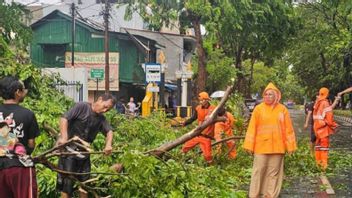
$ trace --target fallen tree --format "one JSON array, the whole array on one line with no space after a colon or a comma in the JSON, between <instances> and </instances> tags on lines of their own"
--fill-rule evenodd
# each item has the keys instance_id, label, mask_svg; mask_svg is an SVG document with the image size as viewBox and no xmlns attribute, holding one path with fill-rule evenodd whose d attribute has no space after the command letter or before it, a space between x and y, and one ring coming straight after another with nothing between
<instances>
[{"instance_id":1,"label":"fallen tree","mask_svg":"<svg viewBox=\"0 0 352 198\"><path fill-rule=\"evenodd\" d=\"M230 85L225 92L224 96L218 105L206 120L200 125L193 129L189 132L185 134L173 141L164 144L155 149L153 149L147 152L149 154L154 155L152 156L162 157L163 154L186 142L187 141L201 134L202 131L210 125L214 124L216 122L221 121L225 121L222 119L218 119L217 115L220 108L224 106L229 97L232 92L234 87Z\"/></svg>"}]
</instances>

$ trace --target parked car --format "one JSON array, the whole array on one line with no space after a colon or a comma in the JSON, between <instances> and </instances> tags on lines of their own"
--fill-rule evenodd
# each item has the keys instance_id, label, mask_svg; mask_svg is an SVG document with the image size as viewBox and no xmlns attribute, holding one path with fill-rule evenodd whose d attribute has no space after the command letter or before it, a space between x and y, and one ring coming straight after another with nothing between
<instances>
[{"instance_id":1,"label":"parked car","mask_svg":"<svg viewBox=\"0 0 352 198\"><path fill-rule=\"evenodd\" d=\"M288 101L284 103L287 108L289 109L293 109L295 104L294 103L293 101Z\"/></svg>"},{"instance_id":2,"label":"parked car","mask_svg":"<svg viewBox=\"0 0 352 198\"><path fill-rule=\"evenodd\" d=\"M257 104L258 104L258 101L255 99L245 99L244 101L246 106L250 112L252 112Z\"/></svg>"}]
</instances>

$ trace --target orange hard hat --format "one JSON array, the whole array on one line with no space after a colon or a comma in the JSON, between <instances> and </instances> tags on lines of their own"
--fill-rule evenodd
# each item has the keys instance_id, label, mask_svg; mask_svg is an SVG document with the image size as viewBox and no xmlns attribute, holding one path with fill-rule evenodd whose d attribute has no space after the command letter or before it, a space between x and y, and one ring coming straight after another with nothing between
<instances>
[{"instance_id":1,"label":"orange hard hat","mask_svg":"<svg viewBox=\"0 0 352 198\"><path fill-rule=\"evenodd\" d=\"M201 100L210 100L209 94L206 92L201 92L200 94L199 92L198 99Z\"/></svg>"},{"instance_id":2,"label":"orange hard hat","mask_svg":"<svg viewBox=\"0 0 352 198\"><path fill-rule=\"evenodd\" d=\"M319 94L318 99L321 100L322 99L326 99L329 95L329 89L325 87L323 87L319 90Z\"/></svg>"}]
</instances>

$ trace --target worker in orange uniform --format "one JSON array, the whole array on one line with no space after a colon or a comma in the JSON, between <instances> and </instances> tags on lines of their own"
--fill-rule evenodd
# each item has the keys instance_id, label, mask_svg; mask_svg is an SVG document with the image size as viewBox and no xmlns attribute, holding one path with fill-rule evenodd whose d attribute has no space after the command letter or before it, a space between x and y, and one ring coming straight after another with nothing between
<instances>
[{"instance_id":1,"label":"worker in orange uniform","mask_svg":"<svg viewBox=\"0 0 352 198\"><path fill-rule=\"evenodd\" d=\"M334 133L337 127L337 123L333 120L333 109L328 100L329 90L324 87L319 90L319 95L314 105L313 117L314 123L314 131L317 138L316 142L315 151L315 156L317 165L321 167L324 171L327 168L328 164L329 139L329 136Z\"/></svg>"},{"instance_id":2,"label":"worker in orange uniform","mask_svg":"<svg viewBox=\"0 0 352 198\"><path fill-rule=\"evenodd\" d=\"M278 197L281 189L284 171L284 157L285 153L291 154L297 149L295 135L288 109L283 104L279 103L281 97L281 93L276 86L270 82L265 89L263 95L264 102L256 106L252 114L246 135L243 147L246 151L254 155L254 159L249 194L249 198L266 197L274 198Z\"/></svg>"},{"instance_id":3,"label":"worker in orange uniform","mask_svg":"<svg viewBox=\"0 0 352 198\"><path fill-rule=\"evenodd\" d=\"M233 133L232 129L234 125L235 120L233 115L229 112L226 111L225 108L221 107L218 112L218 116L227 119L224 121L215 123L214 132L214 137L216 141L219 141L225 138L232 137ZM230 140L226 142L226 144L228 148L228 155L230 159L235 159L235 158L237 154L235 146L235 142L234 140ZM217 145L217 153L221 153L221 145Z\"/></svg>"},{"instance_id":4,"label":"worker in orange uniform","mask_svg":"<svg viewBox=\"0 0 352 198\"><path fill-rule=\"evenodd\" d=\"M183 153L186 153L193 148L199 144L200 148L202 151L204 158L207 162L209 164L213 163L212 162L212 154L211 141L214 135L214 124L213 124L204 129L200 135L193 138L188 141L183 145L182 150ZM214 106L209 103L210 99L210 98L207 92L201 92L198 96L199 104L196 108L192 116L182 124L185 126L191 124L193 121L198 120L198 125L200 125L204 122L206 118L215 108L215 106Z\"/></svg>"}]
</instances>

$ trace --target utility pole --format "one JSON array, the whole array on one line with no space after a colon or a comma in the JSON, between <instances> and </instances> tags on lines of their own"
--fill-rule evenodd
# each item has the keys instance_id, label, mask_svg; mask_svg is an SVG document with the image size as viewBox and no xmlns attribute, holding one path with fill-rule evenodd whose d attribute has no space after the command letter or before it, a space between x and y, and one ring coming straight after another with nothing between
<instances>
[{"instance_id":1,"label":"utility pole","mask_svg":"<svg viewBox=\"0 0 352 198\"><path fill-rule=\"evenodd\" d=\"M166 61L165 63L166 58L162 50L161 52L160 50L159 54L158 61L161 67L160 69L161 69L160 88L159 92L160 94L160 98L161 108L164 108L165 106L165 77Z\"/></svg>"},{"instance_id":2,"label":"utility pole","mask_svg":"<svg viewBox=\"0 0 352 198\"><path fill-rule=\"evenodd\" d=\"M75 4L73 3L71 4L71 8L72 24L72 33L71 31L72 35L70 36L72 36L72 40L71 55L71 66L74 67L74 60L75 44Z\"/></svg>"},{"instance_id":3,"label":"utility pole","mask_svg":"<svg viewBox=\"0 0 352 198\"><path fill-rule=\"evenodd\" d=\"M105 48L105 93L109 93L109 76L110 78L109 71L109 0L105 0L105 9L104 16L105 34L104 38Z\"/></svg>"}]
</instances>

